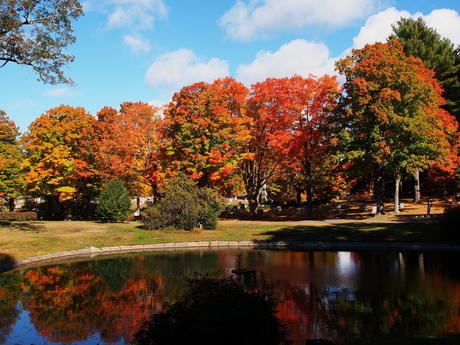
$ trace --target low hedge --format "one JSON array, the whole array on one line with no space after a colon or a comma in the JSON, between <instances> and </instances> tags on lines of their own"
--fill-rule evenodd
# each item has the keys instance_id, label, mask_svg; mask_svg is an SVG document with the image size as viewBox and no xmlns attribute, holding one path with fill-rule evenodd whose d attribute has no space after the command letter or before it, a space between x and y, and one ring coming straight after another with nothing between
<instances>
[{"instance_id":1,"label":"low hedge","mask_svg":"<svg viewBox=\"0 0 460 345\"><path fill-rule=\"evenodd\" d=\"M15 221L34 221L38 219L37 214L38 213L34 212L30 211L31 212L0 212L0 220Z\"/></svg>"}]
</instances>

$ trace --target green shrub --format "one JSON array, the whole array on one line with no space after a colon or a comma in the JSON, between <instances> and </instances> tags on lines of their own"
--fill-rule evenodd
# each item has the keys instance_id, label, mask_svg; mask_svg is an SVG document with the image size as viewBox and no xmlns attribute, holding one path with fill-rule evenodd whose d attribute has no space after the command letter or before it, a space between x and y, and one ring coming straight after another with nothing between
<instances>
[{"instance_id":1,"label":"green shrub","mask_svg":"<svg viewBox=\"0 0 460 345\"><path fill-rule=\"evenodd\" d=\"M127 191L122 182L117 179L113 179L108 182L102 191L99 197L99 203L96 210L96 214L98 219L104 222L116 222L126 220L131 212L131 201Z\"/></svg>"},{"instance_id":2,"label":"green shrub","mask_svg":"<svg viewBox=\"0 0 460 345\"><path fill-rule=\"evenodd\" d=\"M206 229L215 229L217 224L217 218L221 209L221 204L220 199L216 192L209 188L198 188L191 180L184 176L180 176L172 179L162 191L164 197L155 205L146 209L142 214L141 220L146 228L151 230L169 228L188 230L198 227L202 227Z\"/></svg>"},{"instance_id":3,"label":"green shrub","mask_svg":"<svg viewBox=\"0 0 460 345\"><path fill-rule=\"evenodd\" d=\"M10 212L4 211L6 212L0 212L0 220L15 221L35 221L39 218L37 218L37 213L35 212Z\"/></svg>"},{"instance_id":4,"label":"green shrub","mask_svg":"<svg viewBox=\"0 0 460 345\"><path fill-rule=\"evenodd\" d=\"M213 230L217 227L217 219L222 211L223 207L221 200L218 194L213 189L209 188L198 188L195 192L197 201L199 202L200 218L199 223L204 229Z\"/></svg>"}]
</instances>

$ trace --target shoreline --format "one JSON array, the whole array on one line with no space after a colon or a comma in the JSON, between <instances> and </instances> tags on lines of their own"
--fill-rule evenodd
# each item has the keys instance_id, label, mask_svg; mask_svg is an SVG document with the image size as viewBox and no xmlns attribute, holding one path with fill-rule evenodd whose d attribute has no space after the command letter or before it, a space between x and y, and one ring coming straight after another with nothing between
<instances>
[{"instance_id":1,"label":"shoreline","mask_svg":"<svg viewBox=\"0 0 460 345\"><path fill-rule=\"evenodd\" d=\"M460 251L460 245L454 245L442 243L413 243L395 242L391 243L387 242L335 242L313 241L308 242L296 241L273 241L256 240L252 241L211 241L177 242L135 245L124 246L98 247L91 246L82 249L59 252L37 256L30 257L25 259L12 262L0 266L0 273L37 266L48 263L59 263L66 260L73 259L89 259L100 256L107 257L135 253L146 253L150 252L184 250L205 249L211 250L216 249L236 248L247 249L276 249L330 251L411 251L415 252L426 251Z\"/></svg>"}]
</instances>

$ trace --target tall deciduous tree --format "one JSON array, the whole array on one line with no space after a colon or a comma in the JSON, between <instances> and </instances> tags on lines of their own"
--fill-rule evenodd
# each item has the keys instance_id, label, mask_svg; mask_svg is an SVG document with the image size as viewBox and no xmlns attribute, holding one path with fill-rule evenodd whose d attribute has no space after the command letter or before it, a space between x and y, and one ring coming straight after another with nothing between
<instances>
[{"instance_id":1,"label":"tall deciduous tree","mask_svg":"<svg viewBox=\"0 0 460 345\"><path fill-rule=\"evenodd\" d=\"M455 119L442 109L441 89L433 77L433 72L425 68L419 59L405 55L401 44L396 40L391 40L386 43L378 43L353 51L351 55L337 62L337 69L347 78L344 86L345 92L341 100L340 122L345 126L342 136L347 146L347 158L362 166L362 171L373 175L375 194L379 213L383 212L384 173L389 173L395 177L395 212L399 212L399 186L402 173L426 168L436 163L445 165L452 164L452 143L456 141L455 132Z\"/></svg>"},{"instance_id":2,"label":"tall deciduous tree","mask_svg":"<svg viewBox=\"0 0 460 345\"><path fill-rule=\"evenodd\" d=\"M284 135L287 126L279 117L279 113L275 108L278 104L272 96L272 92L276 85L276 79L267 79L266 81L257 83L252 85L250 94L247 104L247 111L246 113L250 120L246 124L249 134L249 139L244 146L242 152L243 152L242 159L239 164L239 168L244 183L251 214L255 214L256 210L260 203L263 188L270 183L275 176L281 171L282 162L286 159L286 155L281 152L279 146L273 145L279 135Z\"/></svg>"},{"instance_id":3,"label":"tall deciduous tree","mask_svg":"<svg viewBox=\"0 0 460 345\"><path fill-rule=\"evenodd\" d=\"M160 130L160 119L158 113L158 109L145 103L126 102L120 105L120 112L108 107L103 108L98 114L98 129L99 137L97 161L102 174L106 178L120 178L126 185L132 196L143 196L152 194L156 195L159 187L161 187L162 180L160 175L158 157Z\"/></svg>"},{"instance_id":4,"label":"tall deciduous tree","mask_svg":"<svg viewBox=\"0 0 460 345\"><path fill-rule=\"evenodd\" d=\"M19 196L22 190L23 183L21 167L22 155L18 145L18 141L19 131L15 124L7 115L4 111L0 110L0 197L8 199L10 211L14 211L14 199Z\"/></svg>"},{"instance_id":5,"label":"tall deciduous tree","mask_svg":"<svg viewBox=\"0 0 460 345\"><path fill-rule=\"evenodd\" d=\"M185 87L173 96L173 100L167 107L165 114L164 141L165 145L165 160L170 161L169 170L174 171L181 171L187 174L201 186L218 187L224 194L228 180L235 171L239 161L242 157L241 148L248 138L247 119L245 115L245 104L248 92L245 86L231 78L215 80L212 84L201 82Z\"/></svg>"},{"instance_id":6,"label":"tall deciduous tree","mask_svg":"<svg viewBox=\"0 0 460 345\"><path fill-rule=\"evenodd\" d=\"M99 186L99 175L95 165L95 136L94 129L96 120L83 108L62 105L49 110L38 118L29 126L29 130L24 136L22 142L26 157L25 163L27 171L25 177L28 191L34 195L47 198L51 206L57 202L65 204L69 213L72 200L79 200L88 203L98 190Z\"/></svg>"},{"instance_id":7,"label":"tall deciduous tree","mask_svg":"<svg viewBox=\"0 0 460 345\"><path fill-rule=\"evenodd\" d=\"M291 125L288 129L286 145L290 159L289 167L296 172L306 194L307 200L307 218L313 218L313 200L315 195L319 195L322 188L336 184L340 180L333 174L333 169L336 164L330 145L335 141L330 125L339 92L339 86L336 77L324 76L318 79L313 77L307 78L295 77L288 79L288 99L281 99L281 103L285 105L285 111Z\"/></svg>"},{"instance_id":8,"label":"tall deciduous tree","mask_svg":"<svg viewBox=\"0 0 460 345\"><path fill-rule=\"evenodd\" d=\"M447 38L441 36L434 28L428 27L422 18L415 19L409 18L401 18L393 27L393 32L390 37L399 39L407 56L414 56L420 58L426 67L435 71L435 76L441 84L444 90L443 95L446 101L443 107L453 115L460 119L460 54L459 49L455 50L452 42ZM417 168L413 173L415 182L414 191L414 201L419 202L421 197L420 186L420 172Z\"/></svg>"},{"instance_id":9,"label":"tall deciduous tree","mask_svg":"<svg viewBox=\"0 0 460 345\"><path fill-rule=\"evenodd\" d=\"M65 65L73 61L73 56L65 53L64 49L70 44L74 43L76 39L73 33L72 22L83 14L82 7L78 0L5 0L0 2L0 69L10 62L17 64L31 66L39 76L39 80L49 84L64 83L73 83L64 74L62 70Z\"/></svg>"},{"instance_id":10,"label":"tall deciduous tree","mask_svg":"<svg viewBox=\"0 0 460 345\"><path fill-rule=\"evenodd\" d=\"M272 78L260 83L253 85L250 99L248 103L248 116L252 118L251 133L251 139L246 148L246 156L240 165L248 196L251 212L258 206L262 189L276 174L289 172L295 175L299 189L307 192L307 218L313 217L312 205L315 186L325 183L324 178L327 172L326 163L329 162L326 150L330 143L327 124L331 117L338 91L338 84L335 78L326 76L320 78L293 76L295 77L278 79Z\"/></svg>"}]
</instances>

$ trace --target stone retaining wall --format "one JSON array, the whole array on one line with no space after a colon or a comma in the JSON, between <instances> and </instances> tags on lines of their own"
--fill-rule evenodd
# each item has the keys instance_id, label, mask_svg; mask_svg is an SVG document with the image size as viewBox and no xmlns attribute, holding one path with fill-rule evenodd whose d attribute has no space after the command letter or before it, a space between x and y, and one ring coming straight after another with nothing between
<instances>
[{"instance_id":1,"label":"stone retaining wall","mask_svg":"<svg viewBox=\"0 0 460 345\"><path fill-rule=\"evenodd\" d=\"M328 242L296 242L274 241L201 241L198 242L162 243L154 244L104 247L100 248L96 247L89 247L82 249L55 253L32 257L2 266L0 266L0 272L16 269L49 262L58 262L64 260L76 258L91 258L97 256L117 255L131 253L156 251L192 249L245 248L255 248L294 249L320 250L343 251L383 250L398 251L460 251L460 245L456 245L429 243L362 243L344 242L340 243Z\"/></svg>"}]
</instances>

